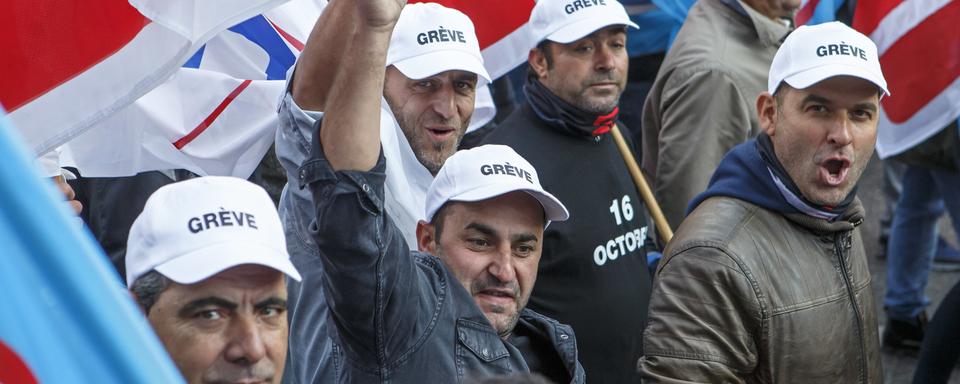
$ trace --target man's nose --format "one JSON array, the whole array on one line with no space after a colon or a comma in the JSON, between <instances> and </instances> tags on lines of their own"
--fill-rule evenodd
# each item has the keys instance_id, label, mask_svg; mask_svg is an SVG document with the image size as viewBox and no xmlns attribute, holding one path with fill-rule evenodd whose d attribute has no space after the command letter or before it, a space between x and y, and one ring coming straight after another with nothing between
<instances>
[{"instance_id":1,"label":"man's nose","mask_svg":"<svg viewBox=\"0 0 960 384\"><path fill-rule=\"evenodd\" d=\"M830 144L840 147L848 145L852 142L852 129L854 128L854 124L846 114L838 114L837 118L832 121L831 126L828 132L828 140Z\"/></svg>"},{"instance_id":2,"label":"man's nose","mask_svg":"<svg viewBox=\"0 0 960 384\"><path fill-rule=\"evenodd\" d=\"M453 89L453 85L445 85L434 94L434 98L432 102L433 110L439 115L445 119L449 119L455 116L457 110L456 99L456 93Z\"/></svg>"},{"instance_id":3,"label":"man's nose","mask_svg":"<svg viewBox=\"0 0 960 384\"><path fill-rule=\"evenodd\" d=\"M224 353L226 360L232 363L244 365L252 365L263 359L266 354L266 348L261 330L255 318L236 318L229 328L229 343Z\"/></svg>"},{"instance_id":4,"label":"man's nose","mask_svg":"<svg viewBox=\"0 0 960 384\"><path fill-rule=\"evenodd\" d=\"M498 249L488 268L488 272L495 277L501 282L513 282L516 278L516 272L513 264L512 251L509 246L503 246Z\"/></svg>"},{"instance_id":5,"label":"man's nose","mask_svg":"<svg viewBox=\"0 0 960 384\"><path fill-rule=\"evenodd\" d=\"M615 67L616 56L614 52L611 48L604 45L601 45L595 52L594 59L595 69L599 71L609 71Z\"/></svg>"}]
</instances>

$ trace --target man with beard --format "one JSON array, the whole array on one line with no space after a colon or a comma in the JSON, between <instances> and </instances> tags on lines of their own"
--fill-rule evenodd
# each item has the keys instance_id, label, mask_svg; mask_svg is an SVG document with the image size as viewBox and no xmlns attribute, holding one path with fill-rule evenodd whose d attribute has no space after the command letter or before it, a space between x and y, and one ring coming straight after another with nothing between
<instances>
[{"instance_id":1,"label":"man with beard","mask_svg":"<svg viewBox=\"0 0 960 384\"><path fill-rule=\"evenodd\" d=\"M390 75L380 71L394 46L390 36L404 33L403 20L408 11L399 0L359 0L349 2L348 19L357 28L338 37L345 53L328 94L328 111L314 131L310 158L300 167L300 184L309 186L314 199L316 218L312 234L320 250L321 277L342 352L339 382L453 383L490 376L529 371L540 373L557 382L584 382L583 370L577 362L576 342L571 328L524 308L536 278L544 228L552 221L563 221L569 216L564 206L541 187L535 168L506 146L483 146L455 153L447 159L430 186L425 199L424 219L416 227L419 252L411 252L390 217L391 212L384 201L384 186L393 170L386 164L379 127L383 110L377 96L390 86ZM459 36L456 32L436 32L440 36ZM455 29L456 25L443 22L444 29ZM431 84L414 84L415 89Z\"/></svg>"},{"instance_id":2,"label":"man with beard","mask_svg":"<svg viewBox=\"0 0 960 384\"><path fill-rule=\"evenodd\" d=\"M390 39L384 70L386 79L380 93L370 96L380 103L380 140L388 168L383 204L408 245L416 244L416 224L423 216L426 191L442 164L456 149L473 114L477 84L490 82L483 63L472 22L461 12L430 3L406 6ZM332 353L339 353L340 349L332 347L328 324L328 309L324 297L320 253L308 227L315 215L312 198L304 186L299 168L307 158L316 123L332 100L328 94L338 72L346 66L348 40L343 38L357 32L352 1L336 0L330 2L317 22L290 77L287 92L280 105L280 124L276 140L276 152L289 178L279 208L286 232L292 261L306 277L302 283L289 284L291 329L290 365L286 379L304 383L333 381L335 377Z\"/></svg>"},{"instance_id":3,"label":"man with beard","mask_svg":"<svg viewBox=\"0 0 960 384\"><path fill-rule=\"evenodd\" d=\"M287 352L288 322L286 316L287 297L284 274L297 281L301 278L288 257L280 221L270 197L261 187L239 178L210 176L192 179L163 186L151 195L130 230L125 257L125 273L127 284L150 324L181 373L188 383L278 383L283 373Z\"/></svg>"},{"instance_id":4,"label":"man with beard","mask_svg":"<svg viewBox=\"0 0 960 384\"><path fill-rule=\"evenodd\" d=\"M486 143L508 144L538 169L544 186L555 193L570 209L572 219L550 226L545 232L542 259L529 307L571 325L578 335L581 361L592 383L639 382L639 374L632 368L642 352L642 335L651 285L645 250L647 223L644 206L623 159L609 131L617 121L619 99L627 80L628 61L626 27L634 27L622 5L614 0L592 2L565 0L541 0L535 5L529 24L537 40L528 55L529 73L525 91L528 102L509 117L486 138Z\"/></svg>"},{"instance_id":5,"label":"man with beard","mask_svg":"<svg viewBox=\"0 0 960 384\"><path fill-rule=\"evenodd\" d=\"M873 41L839 22L800 27L787 37L772 61L767 90L756 100L762 135L736 147L723 159L707 190L692 201L691 210L668 246L659 267L651 300L640 368L647 382L727 382L878 383L883 381L876 310L867 262L858 226L863 223L864 210L856 195L856 184L872 154L877 135L880 96L888 93Z\"/></svg>"}]
</instances>

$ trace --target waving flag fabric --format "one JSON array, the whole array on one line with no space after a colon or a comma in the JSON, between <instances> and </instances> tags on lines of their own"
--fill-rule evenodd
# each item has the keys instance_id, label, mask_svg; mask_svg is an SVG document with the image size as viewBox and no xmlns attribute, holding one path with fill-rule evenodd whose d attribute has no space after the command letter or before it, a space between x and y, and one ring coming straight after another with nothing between
<instances>
[{"instance_id":1,"label":"waving flag fabric","mask_svg":"<svg viewBox=\"0 0 960 384\"><path fill-rule=\"evenodd\" d=\"M4 60L0 61L0 72L5 73L0 88L0 102L12 111L10 115L34 152L42 153L54 148L133 101L167 78L204 42L216 32L278 4L280 0L100 0L74 1L39 0L14 0L1 2L0 11L6 18L0 26L0 51L4 52Z\"/></svg>"},{"instance_id":2,"label":"waving flag fabric","mask_svg":"<svg viewBox=\"0 0 960 384\"><path fill-rule=\"evenodd\" d=\"M854 28L869 36L877 44L882 68L892 95L881 100L880 128L878 132L877 151L881 158L892 156L912 147L935 134L960 115L960 28L956 25L960 17L960 0L874 0L859 2L854 17Z\"/></svg>"},{"instance_id":3,"label":"waving flag fabric","mask_svg":"<svg viewBox=\"0 0 960 384\"><path fill-rule=\"evenodd\" d=\"M182 379L140 311L134 304L119 277L91 236L64 204L62 194L49 182L34 170L31 154L0 111L0 151L4 156L0 171L0 238L0 302L5 307L0 312L0 383L178 383Z\"/></svg>"},{"instance_id":4,"label":"waving flag fabric","mask_svg":"<svg viewBox=\"0 0 960 384\"><path fill-rule=\"evenodd\" d=\"M150 170L181 168L202 175L227 175L249 177L272 143L277 123L276 104L283 92L285 75L295 61L327 0L294 0L223 31L197 50L174 76L132 104L75 139L65 149L62 163L76 166L84 176L99 177L124 176ZM445 1L445 5L459 8L474 19L488 70L494 76L502 75L526 59L529 38L524 27L534 1L497 0L481 3L470 1ZM495 110L489 90L485 87L478 90L476 107L469 131L493 119Z\"/></svg>"},{"instance_id":5,"label":"waving flag fabric","mask_svg":"<svg viewBox=\"0 0 960 384\"><path fill-rule=\"evenodd\" d=\"M215 36L193 53L171 78L117 113L70 142L65 149L62 163L76 166L84 176L95 177L126 176L149 170L186 169L201 175L228 175L245 178L252 173L272 143L277 123L276 105L282 93L286 74L293 65L327 0L294 0L234 25Z\"/></svg>"}]
</instances>

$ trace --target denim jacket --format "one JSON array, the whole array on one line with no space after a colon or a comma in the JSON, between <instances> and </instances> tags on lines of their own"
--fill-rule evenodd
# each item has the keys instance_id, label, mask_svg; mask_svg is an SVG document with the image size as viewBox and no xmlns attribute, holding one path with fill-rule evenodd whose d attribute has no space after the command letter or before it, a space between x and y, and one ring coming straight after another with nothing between
<instances>
[{"instance_id":1,"label":"denim jacket","mask_svg":"<svg viewBox=\"0 0 960 384\"><path fill-rule=\"evenodd\" d=\"M411 251L400 232L384 212L385 161L382 153L376 166L368 172L348 171L335 172L323 156L318 137L313 137L313 156L302 165L298 174L301 188L309 185L315 205L316 225L310 228L321 255L322 281L332 321L336 326L343 357L342 367L338 367L341 382L452 383L479 377L530 371L526 362L517 347L501 339L467 291L441 261L432 255ZM584 370L577 361L576 343L572 328L525 308L516 326L532 327L549 338L575 383L584 383Z\"/></svg>"},{"instance_id":2,"label":"denim jacket","mask_svg":"<svg viewBox=\"0 0 960 384\"><path fill-rule=\"evenodd\" d=\"M296 106L288 91L280 102L278 128L275 141L276 154L287 175L288 182L283 190L278 210L285 232L287 248L292 261L303 277L301 282L287 278L289 335L287 360L282 382L288 384L330 383L336 381L338 349L333 341L337 333L329 318L329 311L323 291L322 273L317 246L307 229L314 217L313 201L308 190L298 188L299 168L309 156L314 122L321 117L322 113L302 110Z\"/></svg>"}]
</instances>

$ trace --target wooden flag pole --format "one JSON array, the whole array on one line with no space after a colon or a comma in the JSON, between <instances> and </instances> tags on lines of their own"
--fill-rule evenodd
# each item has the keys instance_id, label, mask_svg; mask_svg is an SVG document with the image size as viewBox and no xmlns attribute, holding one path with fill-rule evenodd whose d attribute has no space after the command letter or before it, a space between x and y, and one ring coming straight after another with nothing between
<instances>
[{"instance_id":1,"label":"wooden flag pole","mask_svg":"<svg viewBox=\"0 0 960 384\"><path fill-rule=\"evenodd\" d=\"M665 218L650 188L641 172L633 154L623 137L617 124L614 124L611 130L612 135L628 169L655 223L658 233L666 244L673 238L673 232Z\"/></svg>"}]
</instances>

